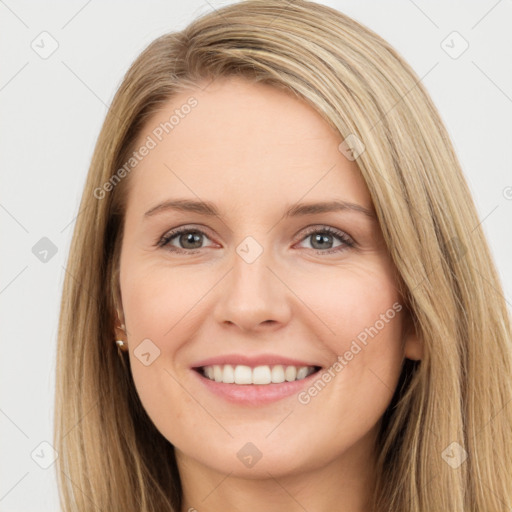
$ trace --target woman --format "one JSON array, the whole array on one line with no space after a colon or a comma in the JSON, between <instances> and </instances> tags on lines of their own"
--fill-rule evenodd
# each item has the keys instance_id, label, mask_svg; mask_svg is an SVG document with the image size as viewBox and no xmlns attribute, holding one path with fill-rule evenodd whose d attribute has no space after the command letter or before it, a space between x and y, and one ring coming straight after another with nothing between
<instances>
[{"instance_id":1,"label":"woman","mask_svg":"<svg viewBox=\"0 0 512 512\"><path fill-rule=\"evenodd\" d=\"M410 67L378 35L331 8L304 1L252 0L224 7L195 21L184 30L158 38L135 60L116 95L99 136L74 233L62 301L58 352L55 432L62 503L65 510L208 510L471 511L502 511L512 507L511 329L498 278L469 192L446 131L429 96Z\"/></svg>"}]
</instances>

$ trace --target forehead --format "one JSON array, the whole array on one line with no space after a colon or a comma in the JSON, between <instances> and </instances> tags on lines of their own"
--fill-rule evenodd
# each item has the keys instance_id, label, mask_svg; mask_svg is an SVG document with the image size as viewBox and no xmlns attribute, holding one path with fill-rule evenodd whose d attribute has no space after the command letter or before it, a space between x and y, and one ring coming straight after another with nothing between
<instances>
[{"instance_id":1,"label":"forehead","mask_svg":"<svg viewBox=\"0 0 512 512\"><path fill-rule=\"evenodd\" d=\"M193 89L177 94L148 120L139 135L136 149L147 143L151 148L138 164L131 175L132 185L128 203L142 208L173 195L201 198L222 202L244 204L280 203L298 201L307 194L307 199L325 199L326 193L371 207L368 191L355 162L349 160L337 149L342 139L312 107L292 94L264 84L254 84L240 78L228 78L204 84L205 89Z\"/></svg>"}]
</instances>

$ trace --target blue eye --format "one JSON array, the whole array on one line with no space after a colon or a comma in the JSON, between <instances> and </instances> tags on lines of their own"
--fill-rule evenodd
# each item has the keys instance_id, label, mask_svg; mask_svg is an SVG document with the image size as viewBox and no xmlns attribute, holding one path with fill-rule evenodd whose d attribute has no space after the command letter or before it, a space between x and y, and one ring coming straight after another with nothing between
<instances>
[{"instance_id":1,"label":"blue eye","mask_svg":"<svg viewBox=\"0 0 512 512\"><path fill-rule=\"evenodd\" d=\"M318 254L328 254L342 251L355 246L354 240L345 233L336 229L326 226L313 226L300 236L299 241L310 240L311 247L306 247L313 250ZM185 226L171 231L162 236L155 246L161 248L165 248L171 252L190 254L196 254L199 250L209 246L203 246L204 238L209 239L206 233L202 230ZM178 247L172 242L177 240ZM336 239L339 243L336 245Z\"/></svg>"}]
</instances>

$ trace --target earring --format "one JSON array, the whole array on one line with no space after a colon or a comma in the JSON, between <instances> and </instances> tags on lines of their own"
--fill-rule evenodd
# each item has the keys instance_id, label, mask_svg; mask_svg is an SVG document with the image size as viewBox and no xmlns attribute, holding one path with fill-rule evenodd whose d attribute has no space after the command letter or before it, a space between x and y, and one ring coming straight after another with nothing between
<instances>
[{"instance_id":1,"label":"earring","mask_svg":"<svg viewBox=\"0 0 512 512\"><path fill-rule=\"evenodd\" d=\"M127 344L122 340L116 340L116 343L119 349L123 351L127 351Z\"/></svg>"}]
</instances>

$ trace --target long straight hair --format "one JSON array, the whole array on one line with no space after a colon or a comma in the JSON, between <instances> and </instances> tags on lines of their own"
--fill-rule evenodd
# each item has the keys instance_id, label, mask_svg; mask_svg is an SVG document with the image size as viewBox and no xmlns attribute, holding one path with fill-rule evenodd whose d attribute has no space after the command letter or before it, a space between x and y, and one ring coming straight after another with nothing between
<instances>
[{"instance_id":1,"label":"long straight hair","mask_svg":"<svg viewBox=\"0 0 512 512\"><path fill-rule=\"evenodd\" d=\"M59 324L54 443L60 455L56 464L62 510L83 512L92 510L157 512L181 510L181 486L173 446L157 431L138 399L126 354L120 356L114 344L116 309L119 305L119 259L130 174L108 189L103 187L129 159L142 127L152 114L179 93L218 78L237 76L285 90L311 105L343 139L358 137L366 149L355 159L370 193L388 249L396 267L402 296L425 349L420 363L405 362L399 385L384 418L378 441L378 483L372 494L374 511L413 512L498 512L512 507L512 369L511 326L500 283L475 208L448 135L436 109L417 75L393 48L374 32L334 9L308 1L248 0L202 15L183 30L159 37L133 62L115 96L99 136L87 178L74 231L64 283Z\"/></svg>"}]
</instances>

